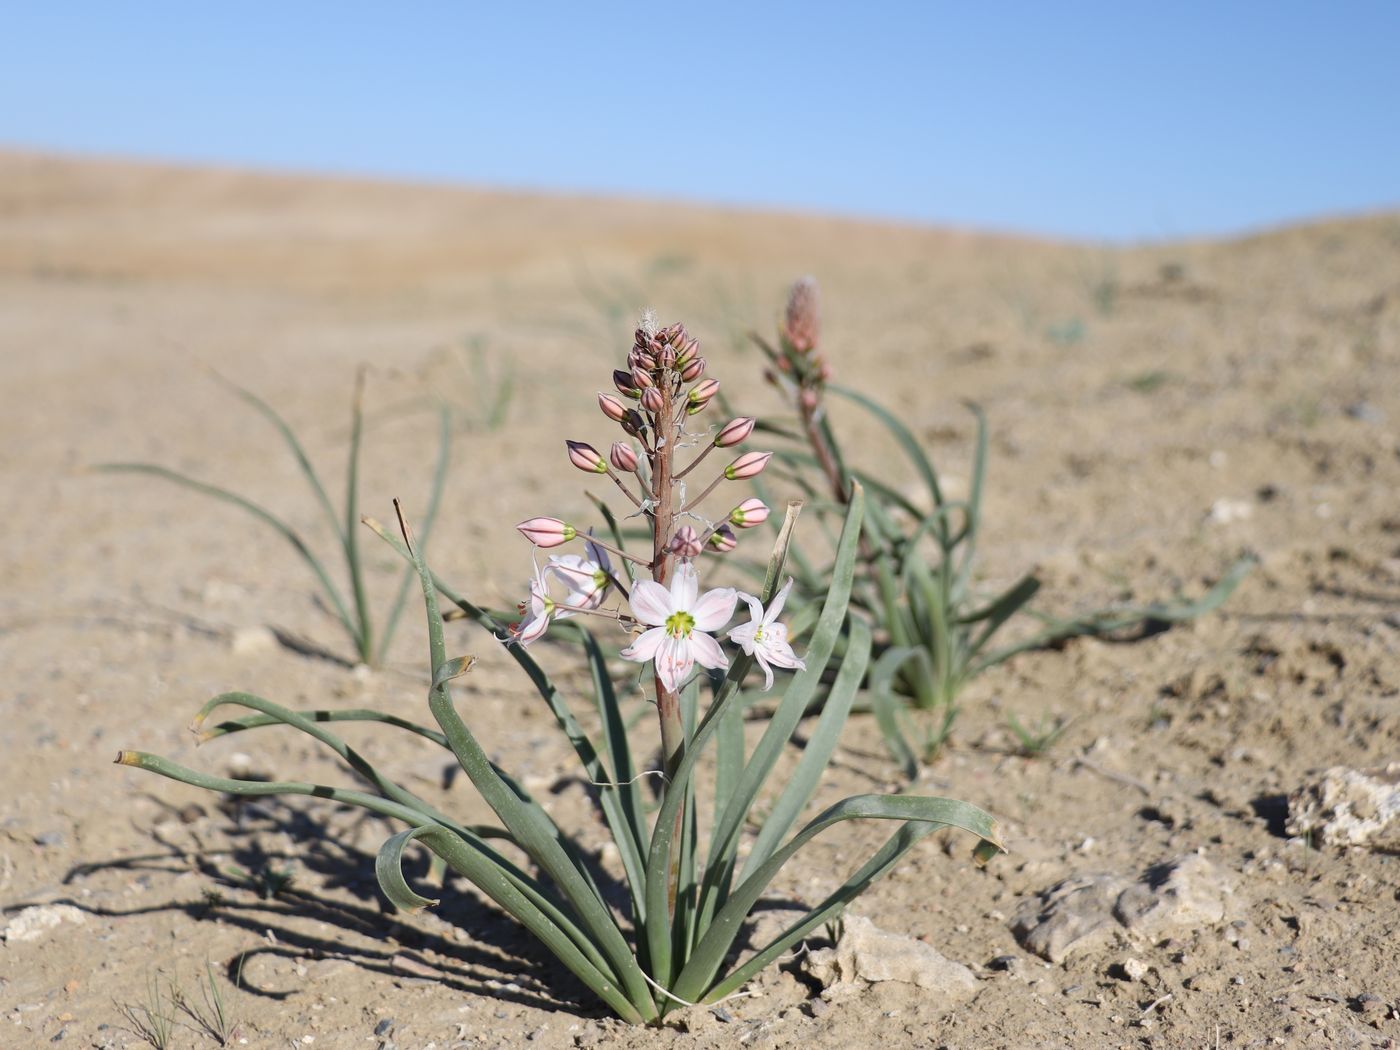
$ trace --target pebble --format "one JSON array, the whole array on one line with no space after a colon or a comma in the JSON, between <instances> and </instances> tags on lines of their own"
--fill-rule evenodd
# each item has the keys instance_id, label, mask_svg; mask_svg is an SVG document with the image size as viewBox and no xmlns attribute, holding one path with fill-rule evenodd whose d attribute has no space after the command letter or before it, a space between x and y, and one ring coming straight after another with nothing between
<instances>
[{"instance_id":1,"label":"pebble","mask_svg":"<svg viewBox=\"0 0 1400 1050\"><path fill-rule=\"evenodd\" d=\"M1357 1002L1359 1009L1364 1013L1368 1013L1380 1010L1385 1007L1385 1002L1378 996L1371 993L1364 993L1358 997Z\"/></svg>"},{"instance_id":2,"label":"pebble","mask_svg":"<svg viewBox=\"0 0 1400 1050\"><path fill-rule=\"evenodd\" d=\"M373 1035L382 1037L389 1035L394 1031L396 1021L393 1017L381 1019L373 1031Z\"/></svg>"},{"instance_id":3,"label":"pebble","mask_svg":"<svg viewBox=\"0 0 1400 1050\"><path fill-rule=\"evenodd\" d=\"M1011 954L1004 954L996 957L990 960L987 965L989 970L999 971L1014 972L1020 968L1021 961L1018 956Z\"/></svg>"},{"instance_id":4,"label":"pebble","mask_svg":"<svg viewBox=\"0 0 1400 1050\"><path fill-rule=\"evenodd\" d=\"M47 831L34 836L34 842L41 847L59 846L63 845L65 841L65 837L62 832L56 831Z\"/></svg>"}]
</instances>

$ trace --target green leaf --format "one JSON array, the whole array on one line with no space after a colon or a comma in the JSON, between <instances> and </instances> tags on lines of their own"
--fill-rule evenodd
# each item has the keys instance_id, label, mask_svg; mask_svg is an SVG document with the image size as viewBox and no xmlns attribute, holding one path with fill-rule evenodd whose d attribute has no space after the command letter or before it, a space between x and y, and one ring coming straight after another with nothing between
<instances>
[{"instance_id":1,"label":"green leaf","mask_svg":"<svg viewBox=\"0 0 1400 1050\"><path fill-rule=\"evenodd\" d=\"M395 908L412 913L439 904L440 900L423 897L409 887L402 871L403 852L407 844L431 829L427 826L421 825L406 829L392 836L383 843L376 856L375 871L380 888Z\"/></svg>"},{"instance_id":2,"label":"green leaf","mask_svg":"<svg viewBox=\"0 0 1400 1050\"><path fill-rule=\"evenodd\" d=\"M904 702L893 692L893 681L905 663L914 660L919 662L924 673L931 674L926 652L920 647L891 648L880 655L870 676L870 689L873 713L887 748L908 780L917 778L918 763L900 719Z\"/></svg>"},{"instance_id":3,"label":"green leaf","mask_svg":"<svg viewBox=\"0 0 1400 1050\"><path fill-rule=\"evenodd\" d=\"M672 990L681 999L693 1002L706 993L749 912L783 865L813 838L836 823L852 819L880 819L925 821L935 825L961 828L1000 848L996 821L989 815L971 804L948 798L908 796L861 795L842 800L820 814L737 886L704 935Z\"/></svg>"},{"instance_id":4,"label":"green leaf","mask_svg":"<svg viewBox=\"0 0 1400 1050\"><path fill-rule=\"evenodd\" d=\"M811 797L827 767L869 663L872 643L871 629L863 620L851 619L849 623L849 643L837 677L829 692L816 727L807 741L802 756L782 792L772 806L750 850L743 869L744 875L769 858Z\"/></svg>"},{"instance_id":5,"label":"green leaf","mask_svg":"<svg viewBox=\"0 0 1400 1050\"><path fill-rule=\"evenodd\" d=\"M933 508L941 507L944 503L941 487L934 467L904 423L877 402L863 394L845 387L830 385L827 389L833 393L859 404L883 424L901 447L922 478L930 493ZM941 537L941 541L946 547L947 535Z\"/></svg>"}]
</instances>

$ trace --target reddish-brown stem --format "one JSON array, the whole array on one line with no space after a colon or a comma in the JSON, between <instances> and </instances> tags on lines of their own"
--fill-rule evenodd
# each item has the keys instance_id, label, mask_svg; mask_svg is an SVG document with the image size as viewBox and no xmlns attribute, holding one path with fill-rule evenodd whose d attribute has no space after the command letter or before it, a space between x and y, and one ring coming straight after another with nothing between
<instances>
[{"instance_id":1,"label":"reddish-brown stem","mask_svg":"<svg viewBox=\"0 0 1400 1050\"><path fill-rule=\"evenodd\" d=\"M658 385L663 395L663 403L656 415L656 445L652 460L652 479L654 547L651 578L663 587L668 583L673 559L668 550L675 512L672 487L677 428L669 426L662 430L662 422L670 419L674 387L670 375L666 373ZM678 694L666 688L658 672L655 678L657 705L668 790L676 763L684 744L684 729ZM668 907L673 916L679 876L679 853L684 816L684 805L677 808L668 869Z\"/></svg>"}]
</instances>

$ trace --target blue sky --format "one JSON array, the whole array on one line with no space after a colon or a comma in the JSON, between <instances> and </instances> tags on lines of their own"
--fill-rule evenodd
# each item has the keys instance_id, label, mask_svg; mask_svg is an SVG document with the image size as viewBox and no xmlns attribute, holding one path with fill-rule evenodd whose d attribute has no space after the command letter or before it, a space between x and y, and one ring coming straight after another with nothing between
<instances>
[{"instance_id":1,"label":"blue sky","mask_svg":"<svg viewBox=\"0 0 1400 1050\"><path fill-rule=\"evenodd\" d=\"M540 189L582 190L821 211L1096 239L1134 240L1230 233L1317 216L1400 206L1400 3L843 3L575 4L395 3L78 3L33 0L7 5L0 34L0 145Z\"/></svg>"}]
</instances>

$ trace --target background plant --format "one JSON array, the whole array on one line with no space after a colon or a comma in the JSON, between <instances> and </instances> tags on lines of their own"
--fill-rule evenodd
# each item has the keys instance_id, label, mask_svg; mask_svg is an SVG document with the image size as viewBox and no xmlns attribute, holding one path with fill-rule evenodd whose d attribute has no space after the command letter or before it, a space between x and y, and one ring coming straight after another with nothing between
<instances>
[{"instance_id":1,"label":"background plant","mask_svg":"<svg viewBox=\"0 0 1400 1050\"><path fill-rule=\"evenodd\" d=\"M162 478L242 509L285 538L313 575L321 596L349 638L358 662L371 665L383 663L414 580L411 567L405 570L387 614L382 631L377 636L369 607L364 560L359 547L359 471L364 419L363 405L364 370L357 373L352 401L345 495L341 508L336 508L303 446L286 420L267 402L250 391L221 379L239 398L259 412L276 430L294 458L337 543L351 597L346 599L343 584L337 584L326 566L327 562L286 519L249 498L161 465L141 462L102 463L96 470L113 473L134 473ZM425 543L439 509L449 459L451 418L447 409L439 409L439 440L427 510L421 527Z\"/></svg>"},{"instance_id":2,"label":"background plant","mask_svg":"<svg viewBox=\"0 0 1400 1050\"><path fill-rule=\"evenodd\" d=\"M865 619L847 617L867 505L860 485L853 485L843 511L827 592L812 606L814 618L804 657L752 751L745 746L742 718L747 677L754 663L793 666L776 610L798 508L790 505L768 565L754 623L730 633L742 650L731 657L697 636L721 630L720 613L740 596L726 587L699 594L697 558L733 550L739 531L767 520L767 505L748 497L714 521L701 508L710 493L750 479L768 463L764 453L742 453L706 489L685 480L713 449L737 446L754 426L747 416L698 431L696 421L719 389L683 328L643 324L625 368L613 374L619 396L599 395L600 408L635 444L616 441L607 460L585 442L568 442L569 459L579 469L612 477L652 533L644 552L627 551L618 529L607 542L556 518L533 518L518 527L538 548L584 543L585 555L555 556L535 570L519 623L508 625L433 575L400 512L401 541L370 524L413 563L427 616L431 680L427 703L436 728L376 710L293 710L248 693L226 693L207 702L195 720L203 740L274 725L288 726L321 742L357 774L366 790L292 781L259 782L215 777L145 752L123 751L117 761L191 784L238 795L304 794L360 807L405 825L382 845L375 864L379 885L396 907L412 910L436 903L410 887L403 873L403 853L416 841L521 923L618 1016L633 1022L657 1022L679 1007L726 998L815 929L822 928L932 830L952 825L975 834L981 861L999 850L995 822L978 808L953 799L863 794L830 805L793 832L831 757L868 665L873 637ZM510 774L493 763L451 699L450 682L471 670L474 657L448 658L439 595L503 644L553 714L594 793L620 858L617 872L601 868ZM890 821L893 832L838 888L744 957L733 954L750 913L781 868L818 834L851 818ZM390 779L330 729L335 722L373 722L416 734L449 751L500 822L490 826L467 826ZM620 654L651 665L662 752L660 770L643 770L609 674L603 645L584 624L584 615L643 632ZM587 667L601 728L596 739L583 729L566 699L525 647L549 633L576 645ZM776 762L820 688L827 702L795 768L770 792L765 791ZM604 888L617 879L627 888L622 916L610 906ZM656 816L648 823L642 780L655 785ZM227 707L252 712L209 725L208 718ZM631 612L603 607L613 591L627 599ZM748 854L740 858L740 841L749 827L755 828Z\"/></svg>"},{"instance_id":3,"label":"background plant","mask_svg":"<svg viewBox=\"0 0 1400 1050\"><path fill-rule=\"evenodd\" d=\"M852 592L852 606L875 624L875 659L868 676L871 705L888 748L911 779L920 760L930 761L948 738L958 715L958 694L970 679L1021 652L1049 646L1073 637L1135 630L1193 619L1221 605L1255 563L1243 557L1200 599L1109 607L1072 618L1055 618L1029 607L1042 583L1029 573L998 594L982 593L974 576L987 462L988 430L985 414L976 404L966 404L977 423L967 499L947 499L938 472L908 427L894 414L867 395L831 382L831 367L821 351L818 293L815 281L804 277L792 287L776 344L753 334L769 363L767 378L786 394L796 413L796 428L760 423L761 428L789 441L774 453L786 477L810 497L817 513L831 520L844 513L858 484L868 492L867 524ZM854 404L875 418L895 441L927 494L924 508L903 494L892 477L850 467L826 409L829 395ZM795 545L792 554L801 600L814 601L824 592L827 571L814 557ZM1032 734L1017 722L1012 730L1028 754L1045 750L1061 732L1044 724ZM1003 625L1019 614L1037 622L1037 628L1013 642L994 644Z\"/></svg>"}]
</instances>

